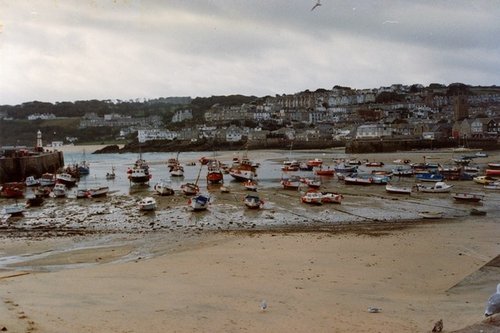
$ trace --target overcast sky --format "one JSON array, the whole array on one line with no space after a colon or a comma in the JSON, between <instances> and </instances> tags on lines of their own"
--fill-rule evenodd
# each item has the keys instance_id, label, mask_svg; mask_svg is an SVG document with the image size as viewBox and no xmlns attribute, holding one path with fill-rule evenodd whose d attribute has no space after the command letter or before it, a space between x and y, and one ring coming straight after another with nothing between
<instances>
[{"instance_id":1,"label":"overcast sky","mask_svg":"<svg viewBox=\"0 0 500 333\"><path fill-rule=\"evenodd\" d=\"M321 0L322 5L310 11L317 0L170 0L160 1L108 0L0 0L0 104L16 104L36 100L49 102L94 99L123 99L240 94L262 96L313 90L341 85L356 88L373 88L397 83L410 84L448 83L459 82L475 85L500 85L500 1L451 0L447 1L383 0Z\"/></svg>"}]
</instances>

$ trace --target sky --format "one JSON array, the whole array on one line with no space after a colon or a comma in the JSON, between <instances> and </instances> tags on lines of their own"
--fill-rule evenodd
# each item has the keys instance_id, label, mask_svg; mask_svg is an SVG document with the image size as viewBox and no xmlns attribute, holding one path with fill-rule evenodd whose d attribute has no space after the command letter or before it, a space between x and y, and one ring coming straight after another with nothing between
<instances>
[{"instance_id":1,"label":"sky","mask_svg":"<svg viewBox=\"0 0 500 333\"><path fill-rule=\"evenodd\" d=\"M328 89L338 85L360 89L387 86L395 83L410 84L451 83L460 82L472 85L500 85L500 0L447 0L321 0L321 5L311 10L317 0L101 0L0 0L0 105L12 105L32 101L57 102L96 99L128 100L178 96L199 97L236 94L261 96L291 94L305 90Z\"/></svg>"}]
</instances>

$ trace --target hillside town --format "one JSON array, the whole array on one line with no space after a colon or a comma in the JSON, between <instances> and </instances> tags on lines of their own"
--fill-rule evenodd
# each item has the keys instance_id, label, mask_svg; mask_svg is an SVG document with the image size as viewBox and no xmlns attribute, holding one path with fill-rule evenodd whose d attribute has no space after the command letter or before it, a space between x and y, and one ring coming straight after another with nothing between
<instances>
[{"instance_id":1,"label":"hillside town","mask_svg":"<svg viewBox=\"0 0 500 333\"><path fill-rule=\"evenodd\" d=\"M390 86L371 89L354 89L347 87L335 86L331 89L321 89L273 96L246 98L244 103L216 103L204 108L193 109L193 99L186 97L174 97L136 103L147 109L149 105L168 104L175 107L168 117L151 111L148 115L124 114L117 112L87 112L80 117L79 131L87 131L92 128L111 128L119 133L115 139L137 138L139 144L162 141L166 142L173 141L194 144L208 141L255 147L282 147L284 143L305 144L321 146L330 145L335 142L341 144L354 140L445 140L452 139L464 142L469 139L480 139L497 140L499 135L500 113L500 87L474 87L459 83L447 85L433 84L426 87L418 84L410 85L394 84ZM61 116L49 113L26 115L27 120L54 119ZM75 134L56 142L77 143L82 140ZM5 121L13 119L4 111L0 116ZM117 105L117 101L105 101L109 106Z\"/></svg>"}]
</instances>

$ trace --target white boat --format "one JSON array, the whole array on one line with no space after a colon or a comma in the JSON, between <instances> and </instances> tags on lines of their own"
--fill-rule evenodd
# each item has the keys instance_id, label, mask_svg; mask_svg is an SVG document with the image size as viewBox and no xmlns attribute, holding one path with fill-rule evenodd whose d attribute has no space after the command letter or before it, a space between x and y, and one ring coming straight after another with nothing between
<instances>
[{"instance_id":1,"label":"white boat","mask_svg":"<svg viewBox=\"0 0 500 333\"><path fill-rule=\"evenodd\" d=\"M251 170L235 169L230 169L229 173L234 179L238 181L242 181L253 180L256 176L255 172Z\"/></svg>"},{"instance_id":2,"label":"white boat","mask_svg":"<svg viewBox=\"0 0 500 333\"><path fill-rule=\"evenodd\" d=\"M76 192L76 198L80 199L83 198L87 198L89 197L88 192L88 188L81 188L79 187Z\"/></svg>"},{"instance_id":3,"label":"white boat","mask_svg":"<svg viewBox=\"0 0 500 333\"><path fill-rule=\"evenodd\" d=\"M154 189L159 195L164 196L172 195L175 193L171 185L171 182L166 180L159 180L161 181L156 184L155 183Z\"/></svg>"},{"instance_id":4,"label":"white boat","mask_svg":"<svg viewBox=\"0 0 500 333\"><path fill-rule=\"evenodd\" d=\"M244 199L244 203L247 208L252 209L259 209L264 205L264 201L263 201L256 195L246 195Z\"/></svg>"},{"instance_id":5,"label":"white boat","mask_svg":"<svg viewBox=\"0 0 500 333\"><path fill-rule=\"evenodd\" d=\"M184 175L184 168L179 164L175 164L177 165L173 165L170 170L170 176L173 177L183 177Z\"/></svg>"},{"instance_id":6,"label":"white boat","mask_svg":"<svg viewBox=\"0 0 500 333\"><path fill-rule=\"evenodd\" d=\"M493 182L485 185L484 186L485 189L494 190L500 190L500 182L496 181L497 182Z\"/></svg>"},{"instance_id":7,"label":"white boat","mask_svg":"<svg viewBox=\"0 0 500 333\"><path fill-rule=\"evenodd\" d=\"M370 175L370 177L366 176L350 175L351 176L346 176L344 179L345 184L356 185L370 185L373 183L373 179Z\"/></svg>"},{"instance_id":8,"label":"white boat","mask_svg":"<svg viewBox=\"0 0 500 333\"><path fill-rule=\"evenodd\" d=\"M25 179L25 183L27 187L37 186L40 185L40 180L35 178L34 176L29 176Z\"/></svg>"},{"instance_id":9,"label":"white boat","mask_svg":"<svg viewBox=\"0 0 500 333\"><path fill-rule=\"evenodd\" d=\"M151 197L145 197L139 201L138 204L139 210L144 211L151 211L156 209L157 208L157 204L155 199Z\"/></svg>"},{"instance_id":10,"label":"white boat","mask_svg":"<svg viewBox=\"0 0 500 333\"><path fill-rule=\"evenodd\" d=\"M425 219L439 219L443 218L444 214L443 212L435 211L424 211L419 213L420 216Z\"/></svg>"},{"instance_id":11,"label":"white boat","mask_svg":"<svg viewBox=\"0 0 500 333\"><path fill-rule=\"evenodd\" d=\"M116 175L115 174L115 169L113 166L111 172L106 173L106 178L107 180L111 180L115 179Z\"/></svg>"},{"instance_id":12,"label":"white boat","mask_svg":"<svg viewBox=\"0 0 500 333\"><path fill-rule=\"evenodd\" d=\"M330 192L321 192L322 196L321 201L323 203L335 203L340 204L343 198L343 195L338 193Z\"/></svg>"},{"instance_id":13,"label":"white boat","mask_svg":"<svg viewBox=\"0 0 500 333\"><path fill-rule=\"evenodd\" d=\"M323 195L322 193L315 190L309 190L301 197L301 201L304 203L310 204L321 205L322 203Z\"/></svg>"},{"instance_id":14,"label":"white boat","mask_svg":"<svg viewBox=\"0 0 500 333\"><path fill-rule=\"evenodd\" d=\"M149 183L150 180L152 176L149 171L149 167L145 160L143 160L141 156L135 163L133 167L128 169L127 171L130 182L136 184L144 184Z\"/></svg>"},{"instance_id":15,"label":"white boat","mask_svg":"<svg viewBox=\"0 0 500 333\"><path fill-rule=\"evenodd\" d=\"M77 180L77 179L70 174L68 173L63 173L65 172L56 175L56 183L60 183L65 185L68 187L74 186L76 184Z\"/></svg>"},{"instance_id":16,"label":"white boat","mask_svg":"<svg viewBox=\"0 0 500 333\"><path fill-rule=\"evenodd\" d=\"M458 201L471 202L478 202L484 199L484 194L470 193L453 193L452 195L454 199Z\"/></svg>"},{"instance_id":17,"label":"white boat","mask_svg":"<svg viewBox=\"0 0 500 333\"><path fill-rule=\"evenodd\" d=\"M411 194L412 191L412 187L407 187L395 186L390 184L386 184L386 191L390 193L403 194Z\"/></svg>"},{"instance_id":18,"label":"white boat","mask_svg":"<svg viewBox=\"0 0 500 333\"><path fill-rule=\"evenodd\" d=\"M300 188L301 184L300 177L296 176L290 176L292 177L282 179L281 182L280 182L284 189L289 190L297 190Z\"/></svg>"},{"instance_id":19,"label":"white boat","mask_svg":"<svg viewBox=\"0 0 500 333\"><path fill-rule=\"evenodd\" d=\"M109 187L107 186L100 186L96 187L92 187L88 189L87 194L90 198L101 197L106 196L109 191Z\"/></svg>"},{"instance_id":20,"label":"white boat","mask_svg":"<svg viewBox=\"0 0 500 333\"><path fill-rule=\"evenodd\" d=\"M418 191L428 193L448 193L450 192L453 185L449 185L444 182L436 182L433 186L428 186L420 184L416 184L416 187Z\"/></svg>"},{"instance_id":21,"label":"white boat","mask_svg":"<svg viewBox=\"0 0 500 333\"><path fill-rule=\"evenodd\" d=\"M196 211L203 210L207 209L210 202L210 196L206 194L199 194L194 197L190 199L188 203L191 207L192 209Z\"/></svg>"},{"instance_id":22,"label":"white boat","mask_svg":"<svg viewBox=\"0 0 500 333\"><path fill-rule=\"evenodd\" d=\"M55 178L54 174L50 173L44 173L40 179L40 186L44 187L47 186L54 186L55 184Z\"/></svg>"},{"instance_id":23,"label":"white boat","mask_svg":"<svg viewBox=\"0 0 500 333\"><path fill-rule=\"evenodd\" d=\"M23 215L26 209L26 207L24 204L16 203L16 204L5 206L3 210L3 214L1 215L19 216Z\"/></svg>"},{"instance_id":24,"label":"white boat","mask_svg":"<svg viewBox=\"0 0 500 333\"><path fill-rule=\"evenodd\" d=\"M59 198L66 197L67 193L67 188L65 184L61 183L56 183L52 191L54 197Z\"/></svg>"}]
</instances>

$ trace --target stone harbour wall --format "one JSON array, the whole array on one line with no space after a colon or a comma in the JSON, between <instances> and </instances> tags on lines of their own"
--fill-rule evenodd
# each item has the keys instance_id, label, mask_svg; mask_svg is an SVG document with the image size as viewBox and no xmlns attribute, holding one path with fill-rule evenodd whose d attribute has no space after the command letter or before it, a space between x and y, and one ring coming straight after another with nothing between
<instances>
[{"instance_id":1,"label":"stone harbour wall","mask_svg":"<svg viewBox=\"0 0 500 333\"><path fill-rule=\"evenodd\" d=\"M56 152L43 153L36 155L17 157L8 157L0 158L0 183L3 183L15 181L23 181L28 176L40 177L42 174L47 172L54 173L60 168L64 167L64 161L63 152L55 151Z\"/></svg>"}]
</instances>

